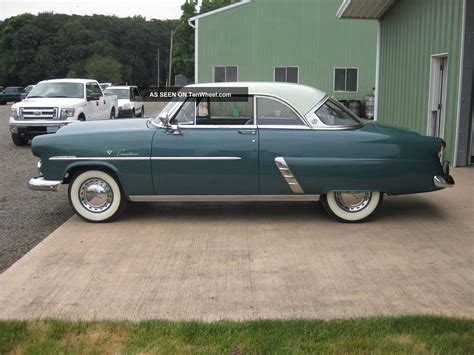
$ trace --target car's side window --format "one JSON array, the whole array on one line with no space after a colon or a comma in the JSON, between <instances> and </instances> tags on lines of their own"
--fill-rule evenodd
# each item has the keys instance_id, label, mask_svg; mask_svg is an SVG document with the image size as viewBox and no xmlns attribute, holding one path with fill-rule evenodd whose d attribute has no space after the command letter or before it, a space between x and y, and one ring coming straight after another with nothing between
<instances>
[{"instance_id":1,"label":"car's side window","mask_svg":"<svg viewBox=\"0 0 474 355\"><path fill-rule=\"evenodd\" d=\"M253 125L253 96L241 96L239 97L227 98L223 99L219 98L203 99L198 102L196 124L199 125Z\"/></svg>"},{"instance_id":2,"label":"car's side window","mask_svg":"<svg viewBox=\"0 0 474 355\"><path fill-rule=\"evenodd\" d=\"M290 107L283 103L279 101L269 98L257 97L257 125L263 126L268 125L285 125L300 126L304 125L304 124L296 113Z\"/></svg>"},{"instance_id":3,"label":"car's side window","mask_svg":"<svg viewBox=\"0 0 474 355\"><path fill-rule=\"evenodd\" d=\"M96 84L92 83L88 83L87 85L86 83L86 95L89 96L102 96L102 93L99 86Z\"/></svg>"}]
</instances>

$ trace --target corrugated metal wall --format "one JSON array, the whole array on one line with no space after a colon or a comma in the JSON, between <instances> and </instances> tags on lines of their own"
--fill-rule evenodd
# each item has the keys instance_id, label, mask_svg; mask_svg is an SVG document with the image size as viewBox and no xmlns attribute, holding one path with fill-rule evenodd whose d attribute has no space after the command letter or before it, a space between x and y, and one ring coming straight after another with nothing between
<instances>
[{"instance_id":1,"label":"corrugated metal wall","mask_svg":"<svg viewBox=\"0 0 474 355\"><path fill-rule=\"evenodd\" d=\"M447 69L448 77L446 103L446 114L445 139L448 143L447 156L453 162L458 101L459 71L461 44L463 0L399 0L394 8L383 18L381 26L381 55L379 105L379 121L386 122L413 129L423 134L427 134L431 56L435 54L448 53L448 64Z\"/></svg>"},{"instance_id":2,"label":"corrugated metal wall","mask_svg":"<svg viewBox=\"0 0 474 355\"><path fill-rule=\"evenodd\" d=\"M239 81L273 81L273 71L275 66L299 66L300 83L317 87L341 99L363 99L365 95L372 93L375 82L376 25L374 21L338 20L335 16L341 0L255 0L251 3L211 16L199 20L199 71L198 82L208 82L213 80L212 69L214 65L239 65ZM359 67L359 85L357 94L333 93L333 67Z\"/></svg>"}]
</instances>

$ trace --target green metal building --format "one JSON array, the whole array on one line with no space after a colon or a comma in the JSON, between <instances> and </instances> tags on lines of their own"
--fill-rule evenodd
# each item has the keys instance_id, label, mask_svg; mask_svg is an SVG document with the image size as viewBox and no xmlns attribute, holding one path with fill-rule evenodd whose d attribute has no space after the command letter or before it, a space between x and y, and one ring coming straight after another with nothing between
<instances>
[{"instance_id":1,"label":"green metal building","mask_svg":"<svg viewBox=\"0 0 474 355\"><path fill-rule=\"evenodd\" d=\"M339 21L335 16L341 0L244 0L229 6L194 17L189 22L195 29L195 83L229 81L272 81L295 82L319 88L340 99L351 100L363 100L366 95L372 95L375 84L376 40L376 24L369 21Z\"/></svg>"},{"instance_id":2,"label":"green metal building","mask_svg":"<svg viewBox=\"0 0 474 355\"><path fill-rule=\"evenodd\" d=\"M474 135L473 124L474 12L474 0L344 0L336 15L342 19L375 19L377 25L376 104L375 115L377 120L413 129L421 133L440 137L447 141L446 157L457 166L472 165L474 153L473 139Z\"/></svg>"}]
</instances>

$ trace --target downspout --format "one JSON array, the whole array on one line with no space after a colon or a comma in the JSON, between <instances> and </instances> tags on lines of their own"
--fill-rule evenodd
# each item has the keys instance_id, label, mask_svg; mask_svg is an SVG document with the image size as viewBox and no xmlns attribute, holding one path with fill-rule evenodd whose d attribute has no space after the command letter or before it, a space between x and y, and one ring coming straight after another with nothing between
<instances>
[{"instance_id":1,"label":"downspout","mask_svg":"<svg viewBox=\"0 0 474 355\"><path fill-rule=\"evenodd\" d=\"M376 121L378 120L379 110L379 104L380 82L380 66L381 44L381 19L377 20L377 28L376 51L376 64L375 87L375 91L374 114L374 120Z\"/></svg>"},{"instance_id":2,"label":"downspout","mask_svg":"<svg viewBox=\"0 0 474 355\"><path fill-rule=\"evenodd\" d=\"M189 18L188 23L194 30L195 32L195 59L194 57L195 65L194 71L195 69L195 77L194 79L195 83L198 83L198 53L199 49L198 45L199 45L198 37L199 33L198 28L198 19L194 19L195 23L190 19Z\"/></svg>"}]
</instances>

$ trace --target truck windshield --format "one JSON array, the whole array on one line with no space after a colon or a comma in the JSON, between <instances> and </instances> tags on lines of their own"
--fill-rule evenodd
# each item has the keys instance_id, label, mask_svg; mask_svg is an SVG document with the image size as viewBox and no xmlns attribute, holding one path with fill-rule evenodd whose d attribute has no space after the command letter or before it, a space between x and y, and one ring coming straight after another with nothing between
<instances>
[{"instance_id":1,"label":"truck windshield","mask_svg":"<svg viewBox=\"0 0 474 355\"><path fill-rule=\"evenodd\" d=\"M126 99L124 100L130 99L130 90L128 89L106 89L104 92L105 95L116 95L118 99Z\"/></svg>"},{"instance_id":2,"label":"truck windshield","mask_svg":"<svg viewBox=\"0 0 474 355\"><path fill-rule=\"evenodd\" d=\"M84 98L84 86L82 83L60 82L47 82L36 85L30 93L28 97L31 98L39 97L44 98Z\"/></svg>"}]
</instances>

